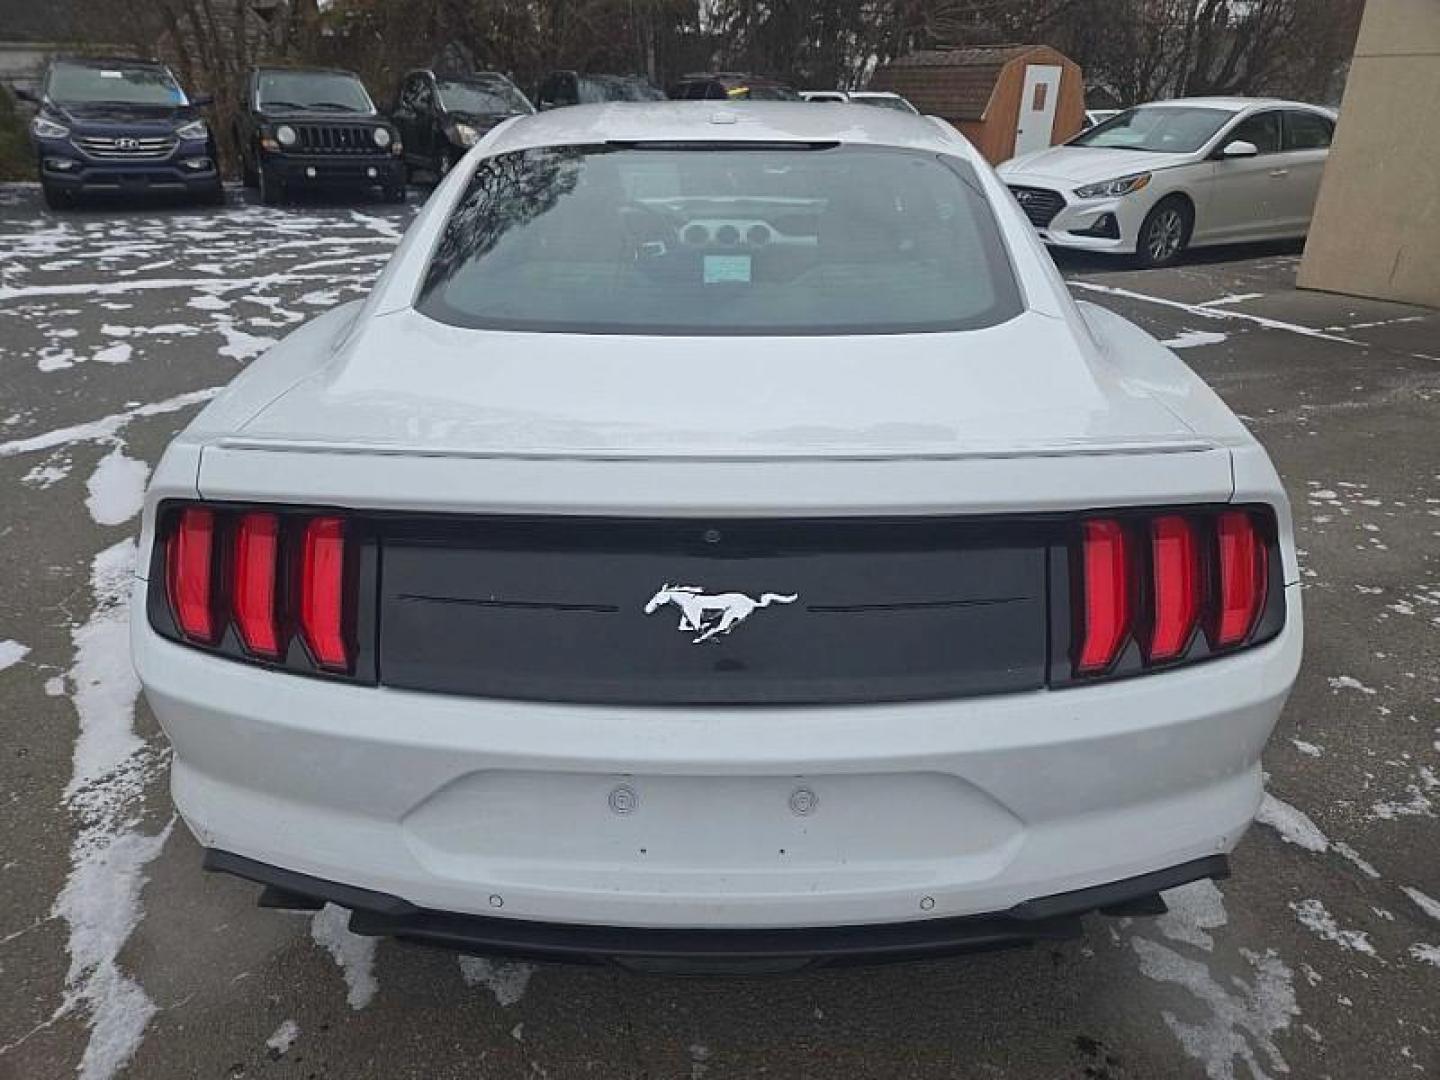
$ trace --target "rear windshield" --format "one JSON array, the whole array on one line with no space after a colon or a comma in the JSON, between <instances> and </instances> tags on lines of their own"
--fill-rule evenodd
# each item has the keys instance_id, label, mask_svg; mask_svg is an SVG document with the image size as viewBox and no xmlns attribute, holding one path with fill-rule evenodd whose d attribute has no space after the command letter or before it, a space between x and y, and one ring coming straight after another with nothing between
<instances>
[{"instance_id":1,"label":"rear windshield","mask_svg":"<svg viewBox=\"0 0 1440 1080\"><path fill-rule=\"evenodd\" d=\"M1018 314L1023 304L991 208L971 167L949 156L890 149L797 145L748 147L684 144L552 147L501 154L482 161L442 234L418 297L417 309L442 322L476 328L603 333L752 335L934 332L994 325Z\"/></svg>"},{"instance_id":2,"label":"rear windshield","mask_svg":"<svg viewBox=\"0 0 1440 1080\"><path fill-rule=\"evenodd\" d=\"M1205 145L1235 113L1226 110L1202 107L1178 106L1152 106L1126 110L1094 126L1071 141L1071 145L1091 147L1175 153L1191 153Z\"/></svg>"},{"instance_id":3,"label":"rear windshield","mask_svg":"<svg viewBox=\"0 0 1440 1080\"><path fill-rule=\"evenodd\" d=\"M45 88L46 95L55 102L133 104L142 105L177 106L186 104L186 97L170 73L162 67L125 65L81 64L57 62L51 66Z\"/></svg>"}]
</instances>

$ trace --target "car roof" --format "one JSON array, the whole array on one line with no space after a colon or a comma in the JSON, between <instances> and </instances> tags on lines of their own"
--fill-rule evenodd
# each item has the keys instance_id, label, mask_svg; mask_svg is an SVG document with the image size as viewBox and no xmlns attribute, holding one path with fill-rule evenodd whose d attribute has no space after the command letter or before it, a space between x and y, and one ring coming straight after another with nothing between
<instances>
[{"instance_id":1,"label":"car roof","mask_svg":"<svg viewBox=\"0 0 1440 1080\"><path fill-rule=\"evenodd\" d=\"M358 73L352 70L334 67L299 65L283 65L268 64L264 65L256 65L253 70L258 73L276 72L299 73L336 74L353 76L359 78Z\"/></svg>"},{"instance_id":2,"label":"car roof","mask_svg":"<svg viewBox=\"0 0 1440 1080\"><path fill-rule=\"evenodd\" d=\"M639 103L603 103L552 110L514 120L497 129L489 149L495 153L546 146L597 144L607 142L829 142L909 148L942 152L972 160L973 149L956 131L927 118L903 112L844 105L818 110L803 102L668 101Z\"/></svg>"},{"instance_id":3,"label":"car roof","mask_svg":"<svg viewBox=\"0 0 1440 1080\"><path fill-rule=\"evenodd\" d=\"M1277 107L1311 109L1320 108L1307 103L1269 97L1213 96L1200 96L1165 100L1146 103L1139 107L1198 107L1219 109L1231 112L1238 113L1254 107Z\"/></svg>"},{"instance_id":4,"label":"car roof","mask_svg":"<svg viewBox=\"0 0 1440 1080\"><path fill-rule=\"evenodd\" d=\"M98 68L122 66L137 67L168 70L168 66L159 60L134 57L102 56L82 56L60 55L52 58L52 63L66 63L71 65Z\"/></svg>"}]
</instances>

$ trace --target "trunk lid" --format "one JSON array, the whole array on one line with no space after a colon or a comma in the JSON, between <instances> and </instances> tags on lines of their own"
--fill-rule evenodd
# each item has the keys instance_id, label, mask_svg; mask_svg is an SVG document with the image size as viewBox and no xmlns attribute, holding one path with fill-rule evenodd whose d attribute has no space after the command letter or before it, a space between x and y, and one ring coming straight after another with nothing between
<instances>
[{"instance_id":1,"label":"trunk lid","mask_svg":"<svg viewBox=\"0 0 1440 1080\"><path fill-rule=\"evenodd\" d=\"M374 319L335 362L303 381L251 418L230 445L470 457L637 459L891 458L1113 452L1136 448L1203 449L1206 444L1165 407L1089 354L1064 322L1031 312L994 328L962 333L836 337L637 337L614 335L550 335L458 329L407 311Z\"/></svg>"}]
</instances>

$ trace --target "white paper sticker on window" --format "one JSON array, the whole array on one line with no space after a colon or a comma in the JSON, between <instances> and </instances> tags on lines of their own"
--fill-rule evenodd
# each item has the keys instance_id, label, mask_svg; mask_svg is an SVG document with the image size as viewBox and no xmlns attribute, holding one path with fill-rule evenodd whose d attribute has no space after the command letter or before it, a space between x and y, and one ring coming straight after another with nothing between
<instances>
[{"instance_id":1,"label":"white paper sticker on window","mask_svg":"<svg viewBox=\"0 0 1440 1080\"><path fill-rule=\"evenodd\" d=\"M731 283L749 283L751 279L751 257L747 255L705 255L704 260L704 284Z\"/></svg>"}]
</instances>

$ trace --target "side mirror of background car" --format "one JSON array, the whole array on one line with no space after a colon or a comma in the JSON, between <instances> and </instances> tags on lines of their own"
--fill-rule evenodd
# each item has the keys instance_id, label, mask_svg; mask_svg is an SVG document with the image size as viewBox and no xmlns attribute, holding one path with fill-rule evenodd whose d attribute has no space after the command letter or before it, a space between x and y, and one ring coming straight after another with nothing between
<instances>
[{"instance_id":1,"label":"side mirror of background car","mask_svg":"<svg viewBox=\"0 0 1440 1080\"><path fill-rule=\"evenodd\" d=\"M19 100L34 104L39 104L39 96L28 90L17 86L13 88L14 96Z\"/></svg>"},{"instance_id":2,"label":"side mirror of background car","mask_svg":"<svg viewBox=\"0 0 1440 1080\"><path fill-rule=\"evenodd\" d=\"M1221 158L1243 158L1257 156L1259 152L1258 147L1253 143L1242 140L1234 140L1224 146L1221 152Z\"/></svg>"},{"instance_id":3,"label":"side mirror of background car","mask_svg":"<svg viewBox=\"0 0 1440 1080\"><path fill-rule=\"evenodd\" d=\"M190 104L195 107L200 108L211 106L214 102L214 98L213 94L200 94L190 99Z\"/></svg>"}]
</instances>

